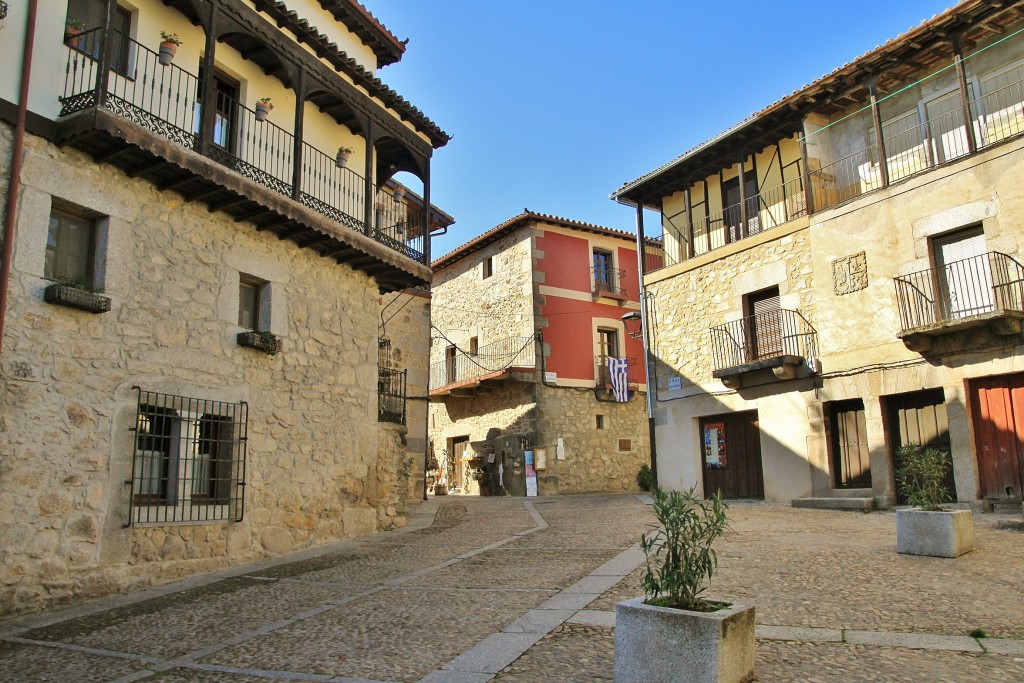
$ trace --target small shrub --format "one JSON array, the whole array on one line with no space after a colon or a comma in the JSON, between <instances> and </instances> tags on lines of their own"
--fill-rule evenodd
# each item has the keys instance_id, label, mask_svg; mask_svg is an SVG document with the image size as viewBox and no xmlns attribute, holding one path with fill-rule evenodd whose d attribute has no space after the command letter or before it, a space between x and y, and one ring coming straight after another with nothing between
<instances>
[{"instance_id":1,"label":"small shrub","mask_svg":"<svg viewBox=\"0 0 1024 683\"><path fill-rule=\"evenodd\" d=\"M986 638L988 635L986 631L982 628L974 628L969 632L969 636L973 638Z\"/></svg>"},{"instance_id":2,"label":"small shrub","mask_svg":"<svg viewBox=\"0 0 1024 683\"><path fill-rule=\"evenodd\" d=\"M896 473L896 481L901 494L906 497L909 505L932 511L940 510L940 503L948 499L949 492L944 484L946 468L950 456L945 452L930 448L923 448L917 444L908 444L901 447L897 453L899 464Z\"/></svg>"},{"instance_id":3,"label":"small shrub","mask_svg":"<svg viewBox=\"0 0 1024 683\"><path fill-rule=\"evenodd\" d=\"M719 494L704 500L696 498L693 488L684 492L670 491L659 488L654 490L653 511L658 523L653 532L643 534L640 544L646 556L646 565L642 583L647 604L698 611L714 611L728 605L701 600L699 596L707 587L717 567L717 555L712 544L729 530L726 511L728 506L722 503Z\"/></svg>"},{"instance_id":4,"label":"small shrub","mask_svg":"<svg viewBox=\"0 0 1024 683\"><path fill-rule=\"evenodd\" d=\"M653 484L653 478L652 471L649 465L642 463L635 478L640 489L644 491L651 491Z\"/></svg>"}]
</instances>

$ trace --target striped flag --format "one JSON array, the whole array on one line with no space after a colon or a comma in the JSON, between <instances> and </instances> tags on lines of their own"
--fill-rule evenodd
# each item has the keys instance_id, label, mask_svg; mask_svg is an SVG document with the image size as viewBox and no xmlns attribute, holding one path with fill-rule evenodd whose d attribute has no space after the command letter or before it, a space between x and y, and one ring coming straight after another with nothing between
<instances>
[{"instance_id":1,"label":"striped flag","mask_svg":"<svg viewBox=\"0 0 1024 683\"><path fill-rule=\"evenodd\" d=\"M628 369L627 360L623 358L607 357L607 361L608 371L614 397L617 402L627 402L629 399L629 390Z\"/></svg>"}]
</instances>

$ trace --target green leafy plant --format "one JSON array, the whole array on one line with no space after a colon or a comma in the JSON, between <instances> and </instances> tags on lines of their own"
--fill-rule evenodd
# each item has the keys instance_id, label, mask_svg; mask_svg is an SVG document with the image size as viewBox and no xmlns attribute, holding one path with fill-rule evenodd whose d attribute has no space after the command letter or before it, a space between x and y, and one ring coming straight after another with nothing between
<instances>
[{"instance_id":1,"label":"green leafy plant","mask_svg":"<svg viewBox=\"0 0 1024 683\"><path fill-rule=\"evenodd\" d=\"M76 18L68 18L66 22L66 27L69 28L79 30L79 31L84 30L84 26L82 22Z\"/></svg>"},{"instance_id":2,"label":"green leafy plant","mask_svg":"<svg viewBox=\"0 0 1024 683\"><path fill-rule=\"evenodd\" d=\"M172 43L179 46L183 43L182 42L177 33L170 33L163 31L160 32L163 42Z\"/></svg>"},{"instance_id":3,"label":"green leafy plant","mask_svg":"<svg viewBox=\"0 0 1024 683\"><path fill-rule=\"evenodd\" d=\"M907 500L909 505L932 511L940 510L940 504L948 500L949 492L944 483L947 465L950 456L946 453L932 448L923 448L917 444L908 444L901 447L897 453L899 465L896 471L896 481L900 492Z\"/></svg>"},{"instance_id":4,"label":"green leafy plant","mask_svg":"<svg viewBox=\"0 0 1024 683\"><path fill-rule=\"evenodd\" d=\"M271 102L271 97L265 97L257 100L256 103L257 105L261 105L265 107L269 110L273 110L274 106Z\"/></svg>"},{"instance_id":5,"label":"green leafy plant","mask_svg":"<svg viewBox=\"0 0 1024 683\"><path fill-rule=\"evenodd\" d=\"M653 487L653 478L652 471L649 465L645 464L642 464L637 472L636 479L639 488L644 491L650 491Z\"/></svg>"},{"instance_id":6,"label":"green leafy plant","mask_svg":"<svg viewBox=\"0 0 1024 683\"><path fill-rule=\"evenodd\" d=\"M338 155L348 155L352 153L353 149L349 147L345 146L338 147Z\"/></svg>"},{"instance_id":7,"label":"green leafy plant","mask_svg":"<svg viewBox=\"0 0 1024 683\"><path fill-rule=\"evenodd\" d=\"M727 506L717 494L708 499L696 498L694 487L685 492L669 491L658 488L654 490L653 512L658 522L653 531L642 535L641 547L646 556L646 566L642 581L646 603L659 606L708 612L724 608L726 604L703 600L698 597L709 585L717 566L717 554L713 547L714 542L728 531Z\"/></svg>"},{"instance_id":8,"label":"green leafy plant","mask_svg":"<svg viewBox=\"0 0 1024 683\"><path fill-rule=\"evenodd\" d=\"M973 638L984 638L988 637L987 632L982 628L975 628L970 631L968 635Z\"/></svg>"},{"instance_id":9,"label":"green leafy plant","mask_svg":"<svg viewBox=\"0 0 1024 683\"><path fill-rule=\"evenodd\" d=\"M61 286L97 294L103 292L103 288L94 286L93 284L83 278L73 277L68 277L57 280L56 283Z\"/></svg>"}]
</instances>

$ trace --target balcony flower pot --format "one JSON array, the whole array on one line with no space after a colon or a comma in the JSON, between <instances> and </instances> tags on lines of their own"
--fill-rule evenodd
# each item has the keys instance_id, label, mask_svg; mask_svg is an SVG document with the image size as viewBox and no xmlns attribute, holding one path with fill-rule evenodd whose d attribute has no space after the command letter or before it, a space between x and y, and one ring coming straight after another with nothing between
<instances>
[{"instance_id":1,"label":"balcony flower pot","mask_svg":"<svg viewBox=\"0 0 1024 683\"><path fill-rule=\"evenodd\" d=\"M64 43L72 49L77 50L79 46L80 36L84 29L83 25L76 19L71 19L66 23L64 31Z\"/></svg>"},{"instance_id":2,"label":"balcony flower pot","mask_svg":"<svg viewBox=\"0 0 1024 683\"><path fill-rule=\"evenodd\" d=\"M897 453L896 481L900 491L914 508L897 510L897 553L950 558L958 557L972 550L974 545L973 513L969 510L941 509L941 503L949 498L949 493L943 483L950 456L945 452L912 444L908 444L901 447Z\"/></svg>"},{"instance_id":3,"label":"balcony flower pot","mask_svg":"<svg viewBox=\"0 0 1024 683\"><path fill-rule=\"evenodd\" d=\"M176 53L177 48L182 42L178 37L176 33L169 33L161 31L162 41L159 46L158 62L165 67L171 63Z\"/></svg>"},{"instance_id":4,"label":"balcony flower pot","mask_svg":"<svg viewBox=\"0 0 1024 683\"><path fill-rule=\"evenodd\" d=\"M238 333L236 338L238 345L251 348L265 353L272 356L280 352L282 344L281 339L272 333L264 331L248 331Z\"/></svg>"},{"instance_id":5,"label":"balcony flower pot","mask_svg":"<svg viewBox=\"0 0 1024 683\"><path fill-rule=\"evenodd\" d=\"M616 609L614 671L615 683L667 682L710 683L745 683L753 678L755 645L755 607L724 603L699 597L717 568L717 555L712 547L714 541L728 531L727 508L717 495L705 500L697 499L693 489L683 492L654 490L653 512L658 523L653 532L642 535L641 546L646 556L646 569L643 575L645 597L619 602Z\"/></svg>"},{"instance_id":6,"label":"balcony flower pot","mask_svg":"<svg viewBox=\"0 0 1024 683\"><path fill-rule=\"evenodd\" d=\"M257 101L254 108L255 117L257 121L265 121L273 107L269 97L263 98Z\"/></svg>"},{"instance_id":7,"label":"balcony flower pot","mask_svg":"<svg viewBox=\"0 0 1024 683\"><path fill-rule=\"evenodd\" d=\"M94 313L103 313L111 310L111 299L101 294L75 285L60 283L55 283L45 288L44 293L44 302Z\"/></svg>"},{"instance_id":8,"label":"balcony flower pot","mask_svg":"<svg viewBox=\"0 0 1024 683\"><path fill-rule=\"evenodd\" d=\"M352 152L351 148L344 147L340 147L337 153L336 158L336 164L338 168L342 168L346 167L349 158Z\"/></svg>"}]
</instances>

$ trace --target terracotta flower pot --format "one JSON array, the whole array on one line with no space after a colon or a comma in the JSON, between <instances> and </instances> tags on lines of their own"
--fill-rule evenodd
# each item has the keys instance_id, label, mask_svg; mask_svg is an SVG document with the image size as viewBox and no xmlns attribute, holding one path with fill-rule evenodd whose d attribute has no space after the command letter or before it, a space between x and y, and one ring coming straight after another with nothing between
<instances>
[{"instance_id":1,"label":"terracotta flower pot","mask_svg":"<svg viewBox=\"0 0 1024 683\"><path fill-rule=\"evenodd\" d=\"M79 48L80 34L83 32L82 29L69 26L66 26L64 32L64 43L69 47L76 50Z\"/></svg>"},{"instance_id":2,"label":"terracotta flower pot","mask_svg":"<svg viewBox=\"0 0 1024 683\"><path fill-rule=\"evenodd\" d=\"M270 110L268 106L263 104L255 104L255 117L257 121L265 121L269 114Z\"/></svg>"},{"instance_id":3,"label":"terracotta flower pot","mask_svg":"<svg viewBox=\"0 0 1024 683\"><path fill-rule=\"evenodd\" d=\"M158 59L160 64L165 66L170 64L175 56L178 45L169 41L160 42Z\"/></svg>"}]
</instances>

